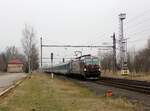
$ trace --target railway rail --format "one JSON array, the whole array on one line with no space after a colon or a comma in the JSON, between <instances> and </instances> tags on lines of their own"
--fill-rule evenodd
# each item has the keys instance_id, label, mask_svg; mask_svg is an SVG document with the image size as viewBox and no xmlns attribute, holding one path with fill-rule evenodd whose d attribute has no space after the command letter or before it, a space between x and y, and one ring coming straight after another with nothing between
<instances>
[{"instance_id":1,"label":"railway rail","mask_svg":"<svg viewBox=\"0 0 150 111\"><path fill-rule=\"evenodd\" d=\"M123 79L117 78L105 77L101 77L99 81L95 81L95 83L100 84L107 85L120 88L134 91L150 95L150 82L144 81L133 80Z\"/></svg>"}]
</instances>

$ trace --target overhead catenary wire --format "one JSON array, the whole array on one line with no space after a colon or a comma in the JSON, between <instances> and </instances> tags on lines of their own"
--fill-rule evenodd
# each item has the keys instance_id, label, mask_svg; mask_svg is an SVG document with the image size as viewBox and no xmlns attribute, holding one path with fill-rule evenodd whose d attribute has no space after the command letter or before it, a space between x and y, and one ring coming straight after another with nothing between
<instances>
[{"instance_id":1,"label":"overhead catenary wire","mask_svg":"<svg viewBox=\"0 0 150 111\"><path fill-rule=\"evenodd\" d=\"M111 48L113 46L109 46L95 45L90 45L92 46L88 45L48 45L44 44L46 45L42 45L42 47L68 47L81 48L83 47L88 48L92 48L105 47L110 47Z\"/></svg>"},{"instance_id":2,"label":"overhead catenary wire","mask_svg":"<svg viewBox=\"0 0 150 111\"><path fill-rule=\"evenodd\" d=\"M148 37L144 39L143 38L135 39L137 40L128 41L128 43L131 43L136 42L136 43L140 41L140 42L143 41L150 39L150 37Z\"/></svg>"},{"instance_id":3,"label":"overhead catenary wire","mask_svg":"<svg viewBox=\"0 0 150 111\"><path fill-rule=\"evenodd\" d=\"M147 10L143 11L145 12L142 12L139 14L129 19L126 23L127 24L128 24L131 23L129 24L136 22L136 20L137 20L142 17L142 19L144 15L148 13L150 13L150 9Z\"/></svg>"},{"instance_id":4,"label":"overhead catenary wire","mask_svg":"<svg viewBox=\"0 0 150 111\"><path fill-rule=\"evenodd\" d=\"M127 36L131 36L139 34L144 34L142 33L146 32L150 30L150 27L147 27L149 28L145 28L144 30L137 31L139 32L131 33L127 33ZM149 32L149 34L150 34L150 33Z\"/></svg>"},{"instance_id":5,"label":"overhead catenary wire","mask_svg":"<svg viewBox=\"0 0 150 111\"><path fill-rule=\"evenodd\" d=\"M147 33L150 29L150 27L148 25L150 20L149 16L147 17L146 15L146 19L143 20L143 19L142 20L139 18L143 18L143 16L147 14L148 13L150 13L150 9L148 10L147 10L143 12L138 15L133 17L133 18L128 20L126 23L127 28L126 26L125 28L126 36L129 37L131 38L129 39L133 39L133 36L137 36ZM137 22L137 20L141 20L140 21ZM149 34L146 35L149 36ZM143 29L144 26L144 31ZM135 32L136 31L138 32Z\"/></svg>"},{"instance_id":6,"label":"overhead catenary wire","mask_svg":"<svg viewBox=\"0 0 150 111\"><path fill-rule=\"evenodd\" d=\"M134 24L128 27L125 27L126 32L127 31L134 30L140 28L142 25L149 21L150 21L150 18L148 18L146 19L141 21L136 23L137 24ZM146 23L146 25L147 25L147 24ZM140 26L140 27L139 27L139 26Z\"/></svg>"},{"instance_id":7,"label":"overhead catenary wire","mask_svg":"<svg viewBox=\"0 0 150 111\"><path fill-rule=\"evenodd\" d=\"M95 38L98 39L99 39L99 38L104 36L106 34L104 33L100 35L97 34L95 35L99 35ZM92 45L97 43L91 43L91 40L89 41L85 44L89 44Z\"/></svg>"}]
</instances>

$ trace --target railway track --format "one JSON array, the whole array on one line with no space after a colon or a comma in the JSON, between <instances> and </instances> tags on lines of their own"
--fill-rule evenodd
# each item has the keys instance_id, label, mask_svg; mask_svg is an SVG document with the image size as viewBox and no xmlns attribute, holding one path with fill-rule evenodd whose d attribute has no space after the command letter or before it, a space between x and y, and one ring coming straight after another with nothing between
<instances>
[{"instance_id":1,"label":"railway track","mask_svg":"<svg viewBox=\"0 0 150 111\"><path fill-rule=\"evenodd\" d=\"M133 80L125 79L116 78L106 77L101 77L99 81L91 81L97 84L105 85L110 86L116 87L118 88L125 89L138 92L143 93L149 95L150 95L150 82L144 81Z\"/></svg>"},{"instance_id":2,"label":"railway track","mask_svg":"<svg viewBox=\"0 0 150 111\"><path fill-rule=\"evenodd\" d=\"M111 86L124 89L130 90L146 94L150 95L150 82L144 81L131 80L125 79L114 78L108 77L101 77L100 81L95 81L95 83L100 84Z\"/></svg>"}]
</instances>

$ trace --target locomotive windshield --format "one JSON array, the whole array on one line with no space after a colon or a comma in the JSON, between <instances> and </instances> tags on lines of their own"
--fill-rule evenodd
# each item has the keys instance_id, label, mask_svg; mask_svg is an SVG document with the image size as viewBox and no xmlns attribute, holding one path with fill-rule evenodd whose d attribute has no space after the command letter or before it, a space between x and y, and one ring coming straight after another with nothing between
<instances>
[{"instance_id":1,"label":"locomotive windshield","mask_svg":"<svg viewBox=\"0 0 150 111\"><path fill-rule=\"evenodd\" d=\"M96 58L86 58L85 60L85 64L90 65L88 64L95 65L99 65L99 60Z\"/></svg>"},{"instance_id":2,"label":"locomotive windshield","mask_svg":"<svg viewBox=\"0 0 150 111\"><path fill-rule=\"evenodd\" d=\"M99 59L95 58L93 58L92 61L93 64L99 65Z\"/></svg>"}]
</instances>

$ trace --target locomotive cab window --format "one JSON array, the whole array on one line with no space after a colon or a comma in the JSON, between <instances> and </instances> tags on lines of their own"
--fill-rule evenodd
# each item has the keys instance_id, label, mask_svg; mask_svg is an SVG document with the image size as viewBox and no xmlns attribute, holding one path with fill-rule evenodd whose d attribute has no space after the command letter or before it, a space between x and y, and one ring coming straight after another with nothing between
<instances>
[{"instance_id":1,"label":"locomotive cab window","mask_svg":"<svg viewBox=\"0 0 150 111\"><path fill-rule=\"evenodd\" d=\"M92 64L92 59L88 58L89 59L85 59L85 64L88 64L86 65Z\"/></svg>"},{"instance_id":2,"label":"locomotive cab window","mask_svg":"<svg viewBox=\"0 0 150 111\"><path fill-rule=\"evenodd\" d=\"M93 58L92 60L92 64L99 65L99 59L97 58Z\"/></svg>"},{"instance_id":3,"label":"locomotive cab window","mask_svg":"<svg viewBox=\"0 0 150 111\"><path fill-rule=\"evenodd\" d=\"M92 65L96 64L94 65L99 65L99 60L96 58L86 58L85 60L85 64L90 65L90 64Z\"/></svg>"}]
</instances>

